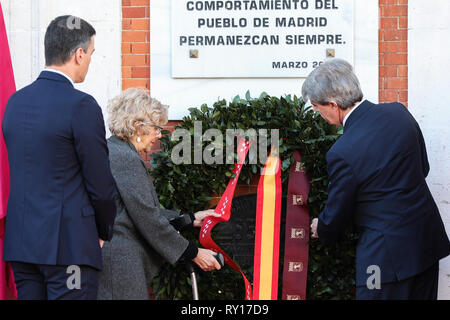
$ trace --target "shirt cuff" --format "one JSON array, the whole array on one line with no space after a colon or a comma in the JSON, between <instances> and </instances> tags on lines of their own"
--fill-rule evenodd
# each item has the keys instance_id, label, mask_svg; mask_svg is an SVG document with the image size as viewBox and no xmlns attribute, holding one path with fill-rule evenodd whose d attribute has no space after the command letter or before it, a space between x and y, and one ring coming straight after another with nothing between
<instances>
[{"instance_id":1,"label":"shirt cuff","mask_svg":"<svg viewBox=\"0 0 450 320\"><path fill-rule=\"evenodd\" d=\"M198 249L193 243L189 241L189 242L188 246L183 254L183 258L188 259L186 260L191 260L195 258L198 254Z\"/></svg>"},{"instance_id":2,"label":"shirt cuff","mask_svg":"<svg viewBox=\"0 0 450 320\"><path fill-rule=\"evenodd\" d=\"M332 231L328 226L324 224L320 218L318 220L317 233L319 240L323 246L330 246L334 244L337 240L334 236L333 232Z\"/></svg>"}]
</instances>

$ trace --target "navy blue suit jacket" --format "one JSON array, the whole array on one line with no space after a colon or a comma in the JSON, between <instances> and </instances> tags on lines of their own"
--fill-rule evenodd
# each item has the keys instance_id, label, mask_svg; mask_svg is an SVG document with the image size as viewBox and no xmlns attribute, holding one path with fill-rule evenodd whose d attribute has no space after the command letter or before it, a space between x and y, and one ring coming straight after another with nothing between
<instances>
[{"instance_id":1,"label":"navy blue suit jacket","mask_svg":"<svg viewBox=\"0 0 450 320\"><path fill-rule=\"evenodd\" d=\"M332 244L353 219L360 233L356 256L357 286L364 286L373 272L368 273L368 267L374 265L380 267L381 275L381 283L389 283L409 278L422 272L450 253L450 243L437 207L425 181L429 168L424 140L418 124L406 108L398 103L375 105L365 100L349 117L346 122L343 135L327 153L327 167L330 181L328 201L324 210L319 216L318 235L323 244Z\"/></svg>"},{"instance_id":2,"label":"navy blue suit jacket","mask_svg":"<svg viewBox=\"0 0 450 320\"><path fill-rule=\"evenodd\" d=\"M110 170L104 123L101 109L93 97L74 88L70 81L63 76L53 72L43 71L35 82L15 93L9 100L4 114L3 125L3 133L6 144L10 169L10 192L7 209L4 246L4 260L49 265L88 265L98 269L102 268L101 250L98 239L111 240L116 211L114 181Z\"/></svg>"}]
</instances>

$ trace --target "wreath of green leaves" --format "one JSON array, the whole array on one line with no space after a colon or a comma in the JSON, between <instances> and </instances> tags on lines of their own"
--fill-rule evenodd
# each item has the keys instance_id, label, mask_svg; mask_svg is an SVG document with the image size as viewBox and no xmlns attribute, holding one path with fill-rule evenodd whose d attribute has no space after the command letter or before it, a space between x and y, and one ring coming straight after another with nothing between
<instances>
[{"instance_id":1,"label":"wreath of green leaves","mask_svg":"<svg viewBox=\"0 0 450 320\"><path fill-rule=\"evenodd\" d=\"M269 134L268 141L270 145L270 129L279 129L279 152L281 159L283 191L286 194L290 167L294 163L293 152L298 149L303 155L302 161L310 180L311 187L308 202L308 206L311 219L318 216L325 206L327 199L328 177L326 167L326 153L339 137L342 132L324 121L320 116L307 107L301 98L289 95L278 98L262 93L259 98L252 98L248 91L244 100L238 95L230 102L221 99L210 108L205 104L198 108L189 109L190 115L184 118L175 128L188 130L193 138L195 121L201 121L203 132L211 128L220 130L225 138L226 129L267 129ZM225 189L234 166L225 164L217 165L174 164L171 159L172 150L180 141L172 141L169 132L162 132L168 134L161 138L162 151L153 155L150 170L162 207L183 212L194 212L208 208L212 194L221 194ZM350 229L334 247L323 247L317 239L310 241L307 292L307 299L338 299L343 300L354 299L355 289L355 258L356 234ZM199 291L202 299L242 299L244 288L240 275L226 267L219 271L198 273L198 281ZM165 265L153 284L154 292L157 299L191 299L191 283L183 262L174 266ZM239 184L249 184L253 175L259 173L264 164L245 164L239 179ZM184 233L185 238L198 243L198 230ZM252 280L252 266L241 266L250 281ZM212 142L204 141L203 148Z\"/></svg>"}]
</instances>

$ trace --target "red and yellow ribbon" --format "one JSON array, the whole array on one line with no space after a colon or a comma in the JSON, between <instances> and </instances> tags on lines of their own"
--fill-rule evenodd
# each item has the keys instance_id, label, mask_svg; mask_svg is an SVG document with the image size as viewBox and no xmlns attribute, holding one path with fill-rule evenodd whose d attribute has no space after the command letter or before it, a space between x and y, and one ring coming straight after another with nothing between
<instances>
[{"instance_id":1,"label":"red and yellow ribbon","mask_svg":"<svg viewBox=\"0 0 450 320\"><path fill-rule=\"evenodd\" d=\"M278 281L280 230L281 207L282 193L280 158L271 153L263 171L259 182L257 194L257 211L255 233L254 277L253 288L253 300L276 300L278 293Z\"/></svg>"}]
</instances>

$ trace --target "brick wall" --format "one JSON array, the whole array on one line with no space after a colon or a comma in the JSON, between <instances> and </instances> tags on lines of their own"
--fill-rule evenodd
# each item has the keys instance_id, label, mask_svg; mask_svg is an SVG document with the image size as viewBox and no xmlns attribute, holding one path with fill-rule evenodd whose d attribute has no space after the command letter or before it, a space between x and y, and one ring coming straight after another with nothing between
<instances>
[{"instance_id":1,"label":"brick wall","mask_svg":"<svg viewBox=\"0 0 450 320\"><path fill-rule=\"evenodd\" d=\"M380 102L391 102L396 101L408 106L408 0L379 0L380 10L379 50L379 91L379 98Z\"/></svg>"},{"instance_id":2,"label":"brick wall","mask_svg":"<svg viewBox=\"0 0 450 320\"><path fill-rule=\"evenodd\" d=\"M150 0L122 0L122 89L126 89L132 87L141 87L150 89Z\"/></svg>"}]
</instances>

